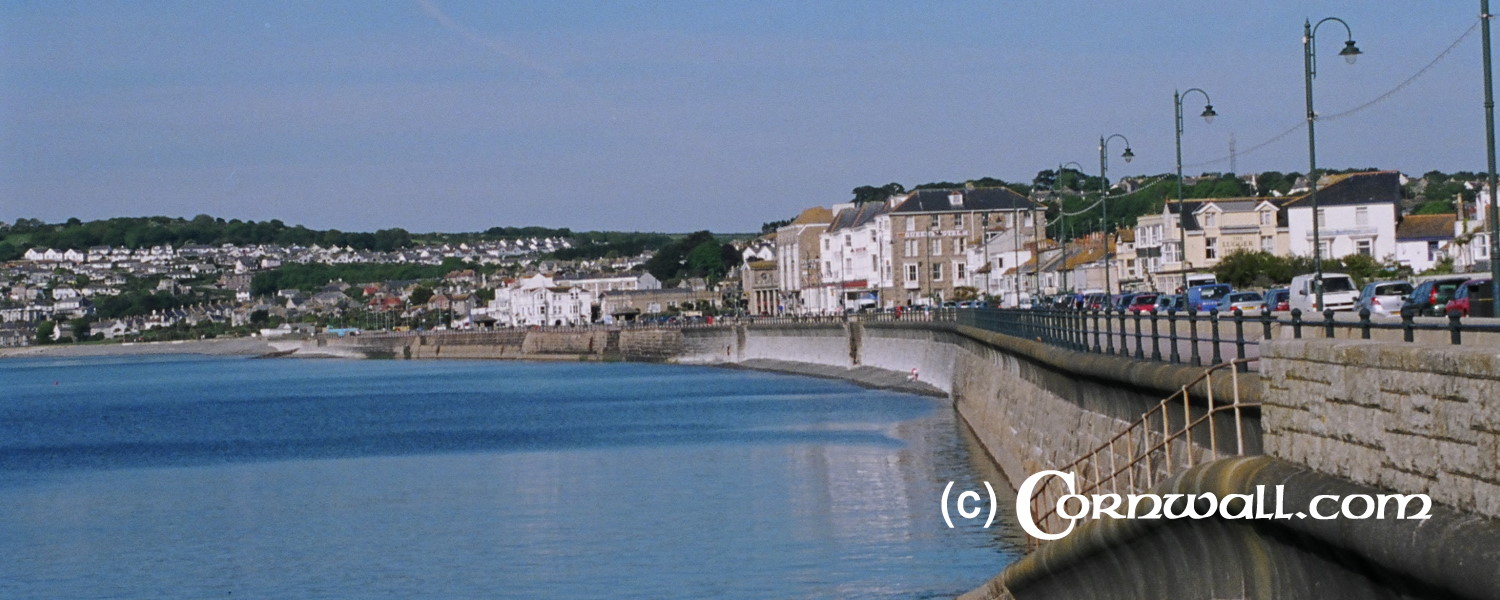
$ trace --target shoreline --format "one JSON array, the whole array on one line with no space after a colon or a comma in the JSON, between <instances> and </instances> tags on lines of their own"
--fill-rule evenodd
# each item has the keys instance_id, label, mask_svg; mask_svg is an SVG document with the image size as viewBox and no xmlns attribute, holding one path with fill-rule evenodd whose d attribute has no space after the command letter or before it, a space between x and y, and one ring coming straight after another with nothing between
<instances>
[{"instance_id":1,"label":"shoreline","mask_svg":"<svg viewBox=\"0 0 1500 600\"><path fill-rule=\"evenodd\" d=\"M0 360L11 358L34 358L187 354L227 356L260 356L270 354L278 350L263 338L217 338L215 339L133 343L39 345L0 349Z\"/></svg>"}]
</instances>

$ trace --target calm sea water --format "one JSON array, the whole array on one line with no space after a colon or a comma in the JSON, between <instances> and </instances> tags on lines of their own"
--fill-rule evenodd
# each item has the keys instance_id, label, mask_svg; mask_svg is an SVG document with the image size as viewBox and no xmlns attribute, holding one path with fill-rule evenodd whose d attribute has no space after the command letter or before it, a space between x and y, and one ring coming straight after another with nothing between
<instances>
[{"instance_id":1,"label":"calm sea water","mask_svg":"<svg viewBox=\"0 0 1500 600\"><path fill-rule=\"evenodd\" d=\"M999 480L968 442L945 401L869 390L841 382L744 371L666 365L424 361L307 361L180 357L0 360L0 598L556 598L948 598L978 586L1016 557L1018 536L1000 529L946 528L938 508L945 483L972 490L980 479Z\"/></svg>"}]
</instances>

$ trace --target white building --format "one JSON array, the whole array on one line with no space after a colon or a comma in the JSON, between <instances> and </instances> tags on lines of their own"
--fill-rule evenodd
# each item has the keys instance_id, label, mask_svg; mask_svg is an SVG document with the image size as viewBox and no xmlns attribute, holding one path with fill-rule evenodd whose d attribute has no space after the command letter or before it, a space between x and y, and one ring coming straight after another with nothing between
<instances>
[{"instance_id":1,"label":"white building","mask_svg":"<svg viewBox=\"0 0 1500 600\"><path fill-rule=\"evenodd\" d=\"M1397 248L1395 257L1398 262L1411 268L1414 273L1421 273L1432 268L1445 257L1451 255L1453 242L1455 237L1456 214L1436 214L1434 215L1407 215L1396 228Z\"/></svg>"},{"instance_id":2,"label":"white building","mask_svg":"<svg viewBox=\"0 0 1500 600\"><path fill-rule=\"evenodd\" d=\"M1035 278L1022 276L1021 266L1032 260L1037 235L1031 222L1032 214L1025 214L1023 226L1019 228L1005 227L1003 223L995 225L987 234L988 240L982 245L968 249L968 261L977 287L983 295L999 298L1000 307L1014 307L1028 302L1035 293Z\"/></svg>"},{"instance_id":3,"label":"white building","mask_svg":"<svg viewBox=\"0 0 1500 600\"><path fill-rule=\"evenodd\" d=\"M557 286L574 286L582 288L590 292L596 298L603 293L615 291L629 291L651 289L661 289L661 282L648 272L637 273L598 274L592 275L560 278L555 281Z\"/></svg>"},{"instance_id":4,"label":"white building","mask_svg":"<svg viewBox=\"0 0 1500 600\"><path fill-rule=\"evenodd\" d=\"M546 275L539 274L520 280L510 286L496 290L496 297L490 304L488 313L498 323L512 326L557 325L583 325L591 322L594 297L593 293L581 287L568 285L560 285Z\"/></svg>"},{"instance_id":5,"label":"white building","mask_svg":"<svg viewBox=\"0 0 1500 600\"><path fill-rule=\"evenodd\" d=\"M851 309L881 306L880 291L891 284L889 204L882 202L869 202L858 205L844 204L834 207L837 211L828 229L819 235L821 265L820 269L821 287L817 292L818 299L811 303L824 313L836 313ZM804 290L804 296L811 295Z\"/></svg>"},{"instance_id":6,"label":"white building","mask_svg":"<svg viewBox=\"0 0 1500 600\"><path fill-rule=\"evenodd\" d=\"M1379 171L1322 177L1317 191L1319 234L1322 257L1334 258L1360 253L1382 261L1395 257L1397 252L1396 228L1401 192L1398 172L1393 171ZM1287 213L1289 253L1296 256L1311 256L1313 252L1313 211L1308 194L1286 202L1283 207Z\"/></svg>"}]
</instances>

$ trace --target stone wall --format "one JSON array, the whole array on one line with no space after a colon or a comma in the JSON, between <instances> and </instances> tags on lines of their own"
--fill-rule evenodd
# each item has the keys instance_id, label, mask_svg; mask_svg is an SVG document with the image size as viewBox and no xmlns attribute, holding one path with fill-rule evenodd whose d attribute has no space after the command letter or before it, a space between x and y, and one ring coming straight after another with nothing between
<instances>
[{"instance_id":1,"label":"stone wall","mask_svg":"<svg viewBox=\"0 0 1500 600\"><path fill-rule=\"evenodd\" d=\"M1356 482L1406 493L1428 493L1437 502L1500 518L1500 349L1442 345L1396 344L1347 340L1279 340L1263 347L1265 447L1268 454Z\"/></svg>"}]
</instances>

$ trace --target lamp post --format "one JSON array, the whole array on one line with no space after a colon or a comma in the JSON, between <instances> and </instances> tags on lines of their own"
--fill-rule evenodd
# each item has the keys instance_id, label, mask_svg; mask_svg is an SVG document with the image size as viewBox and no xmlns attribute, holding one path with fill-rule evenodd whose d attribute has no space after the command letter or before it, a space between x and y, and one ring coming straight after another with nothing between
<instances>
[{"instance_id":1,"label":"lamp post","mask_svg":"<svg viewBox=\"0 0 1500 600\"><path fill-rule=\"evenodd\" d=\"M1043 238L1040 221L1040 217L1045 215L1045 211L1039 216L1036 209L1039 202L1033 201L1031 207L1033 219L1034 241L1033 245L1034 263L1034 267L1033 271L1035 288L1033 291L1033 304L1034 306L1041 293L1041 280L1040 276L1041 262L1041 243Z\"/></svg>"},{"instance_id":2,"label":"lamp post","mask_svg":"<svg viewBox=\"0 0 1500 600\"><path fill-rule=\"evenodd\" d=\"M1184 97L1193 92L1197 92L1205 98L1205 107L1200 116L1209 124L1217 115L1213 108L1209 95L1203 90L1199 88L1191 88L1181 92L1174 91L1175 138L1176 156L1176 194L1178 210L1179 244L1179 270L1185 283L1187 264L1186 258L1185 229L1186 217L1183 202L1183 185L1181 139L1184 125L1183 104Z\"/></svg>"},{"instance_id":3,"label":"lamp post","mask_svg":"<svg viewBox=\"0 0 1500 600\"><path fill-rule=\"evenodd\" d=\"M1122 135L1117 133L1106 136L1101 136L1099 146L1101 199L1101 229L1104 233L1105 291L1106 296L1112 295L1110 273L1112 266L1110 259L1108 241L1110 237L1110 230L1107 217L1107 199L1109 188L1107 177L1107 148L1108 142L1116 138L1122 139L1126 147L1121 156L1127 164L1133 159L1134 155L1131 149L1129 139Z\"/></svg>"},{"instance_id":4,"label":"lamp post","mask_svg":"<svg viewBox=\"0 0 1500 600\"><path fill-rule=\"evenodd\" d=\"M1488 212L1488 241L1490 245L1489 257L1491 270L1491 294L1492 316L1500 319L1500 200L1497 200L1497 178L1493 91L1492 80L1490 38L1490 23L1489 0L1481 0L1484 81L1487 157L1487 181L1490 193L1491 208Z\"/></svg>"},{"instance_id":5,"label":"lamp post","mask_svg":"<svg viewBox=\"0 0 1500 600\"><path fill-rule=\"evenodd\" d=\"M1315 34L1318 27L1327 22L1337 22L1345 28L1347 36L1344 48L1339 53L1349 64L1353 64L1361 51L1355 46L1349 26L1341 19L1334 17L1327 17L1314 24L1305 19L1303 41L1304 53L1305 94L1309 152L1309 168L1308 175L1310 187L1309 195L1312 214L1312 224L1314 259L1316 273L1314 283L1317 310L1324 310L1324 291L1318 202L1316 193L1318 179L1315 154L1315 125L1316 117L1313 106L1313 95L1312 82L1316 75Z\"/></svg>"},{"instance_id":6,"label":"lamp post","mask_svg":"<svg viewBox=\"0 0 1500 600\"><path fill-rule=\"evenodd\" d=\"M1061 278L1060 283L1060 290L1067 290L1067 275L1068 269L1067 258L1067 238L1064 232L1064 205L1062 196L1058 189L1062 184L1062 178L1065 166L1073 166L1081 174L1083 166L1074 160L1059 165L1053 188L1053 192L1056 196L1059 213L1059 237L1063 238L1062 249L1062 260L1059 272Z\"/></svg>"}]
</instances>

